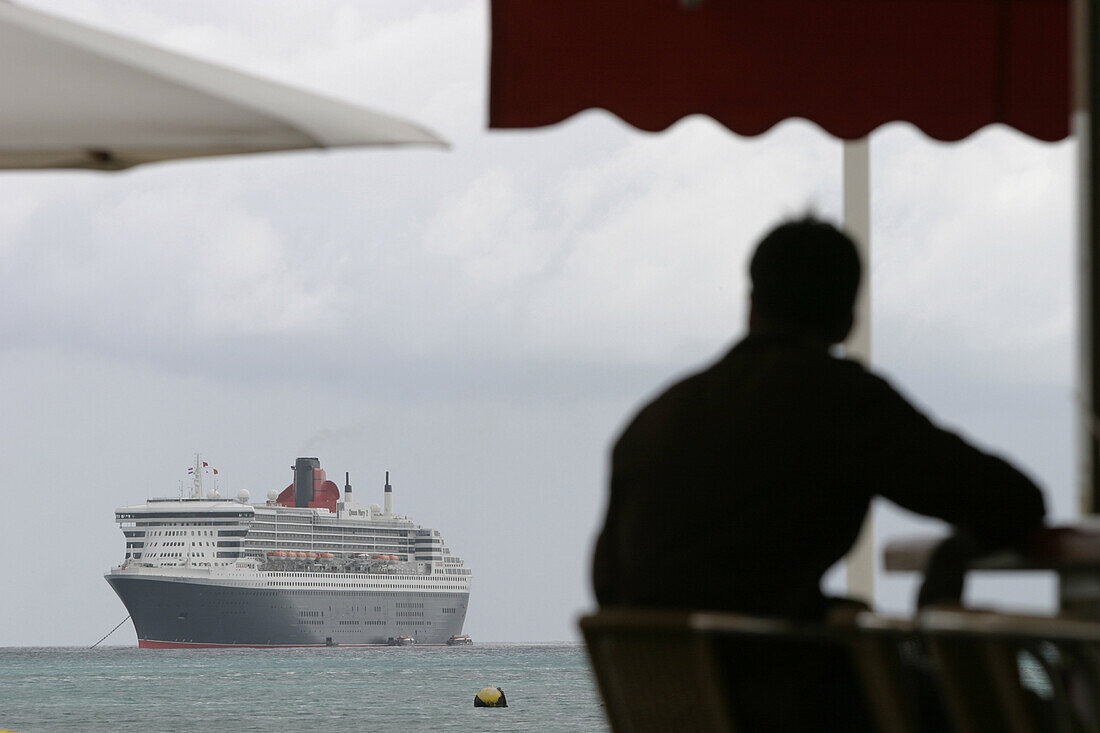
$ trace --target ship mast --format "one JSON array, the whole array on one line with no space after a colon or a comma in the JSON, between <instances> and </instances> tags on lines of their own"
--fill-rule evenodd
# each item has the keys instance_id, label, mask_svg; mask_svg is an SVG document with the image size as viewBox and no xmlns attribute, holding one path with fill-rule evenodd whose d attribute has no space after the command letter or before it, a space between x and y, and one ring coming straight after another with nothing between
<instances>
[{"instance_id":1,"label":"ship mast","mask_svg":"<svg viewBox=\"0 0 1100 733\"><path fill-rule=\"evenodd\" d=\"M202 474L202 463L200 453L195 453L195 463L193 471L193 480L191 494L191 498L201 499L203 497Z\"/></svg>"}]
</instances>

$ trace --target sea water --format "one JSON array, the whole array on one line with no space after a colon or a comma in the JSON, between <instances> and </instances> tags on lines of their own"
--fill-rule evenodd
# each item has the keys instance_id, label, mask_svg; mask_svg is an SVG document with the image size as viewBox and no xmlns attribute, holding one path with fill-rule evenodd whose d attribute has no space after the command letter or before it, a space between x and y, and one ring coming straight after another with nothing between
<instances>
[{"instance_id":1,"label":"sea water","mask_svg":"<svg viewBox=\"0 0 1100 733\"><path fill-rule=\"evenodd\" d=\"M230 731L234 733L285 731L320 733L326 731L609 731L584 647L578 644L480 644L464 647L437 647L181 650L141 650L134 648L0 648L0 728L29 733L44 731L103 732ZM473 708L473 698L485 686L502 687L510 707L502 709Z\"/></svg>"}]
</instances>

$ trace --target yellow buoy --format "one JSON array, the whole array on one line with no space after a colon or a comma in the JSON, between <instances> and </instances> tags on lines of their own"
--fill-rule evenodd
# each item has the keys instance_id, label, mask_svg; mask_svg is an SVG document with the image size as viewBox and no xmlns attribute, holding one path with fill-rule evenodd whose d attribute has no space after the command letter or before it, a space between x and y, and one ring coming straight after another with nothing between
<instances>
[{"instance_id":1,"label":"yellow buoy","mask_svg":"<svg viewBox=\"0 0 1100 733\"><path fill-rule=\"evenodd\" d=\"M498 687L485 687L476 694L474 700L474 707L507 707L507 701L503 690Z\"/></svg>"}]
</instances>

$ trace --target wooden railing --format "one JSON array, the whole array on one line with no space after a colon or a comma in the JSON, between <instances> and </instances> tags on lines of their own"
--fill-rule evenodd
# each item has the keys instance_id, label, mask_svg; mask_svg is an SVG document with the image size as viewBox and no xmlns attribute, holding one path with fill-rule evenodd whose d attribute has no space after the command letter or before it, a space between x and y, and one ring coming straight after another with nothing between
<instances>
[{"instance_id":1,"label":"wooden railing","mask_svg":"<svg viewBox=\"0 0 1100 733\"><path fill-rule=\"evenodd\" d=\"M836 716L835 695L846 683L859 692L867 729L897 733L950 730L962 733L1056 731L1060 733L1100 733L1100 622L1019 616L951 609L927 609L912 621L883 618L867 612L850 614L822 625L802 625L735 614L614 609L583 617L580 623L612 728L616 732L785 730L798 719L801 731L848 729Z\"/></svg>"}]
</instances>

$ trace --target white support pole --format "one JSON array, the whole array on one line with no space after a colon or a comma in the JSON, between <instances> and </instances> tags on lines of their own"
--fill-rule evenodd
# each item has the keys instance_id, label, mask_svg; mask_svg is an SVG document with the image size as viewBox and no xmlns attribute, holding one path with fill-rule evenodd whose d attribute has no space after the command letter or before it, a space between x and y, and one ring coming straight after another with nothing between
<instances>
[{"instance_id":1,"label":"white support pole","mask_svg":"<svg viewBox=\"0 0 1100 733\"><path fill-rule=\"evenodd\" d=\"M845 345L845 352L848 357L859 361L869 367L871 363L871 241L870 150L869 137L854 141L845 141L843 145L843 189L844 227L857 243L864 270L862 284L856 301L854 327ZM849 596L873 605L875 556L873 514L869 511L856 543L847 558L847 584Z\"/></svg>"},{"instance_id":2,"label":"white support pole","mask_svg":"<svg viewBox=\"0 0 1100 733\"><path fill-rule=\"evenodd\" d=\"M1100 382L1100 358L1097 353L1097 331L1100 326L1100 267L1095 248L1100 238L1100 218L1095 214L1100 192L1095 185L1100 162L1094 154L1098 120L1091 112L1100 103L1100 87L1093 72L1100 60L1096 46L1100 29L1096 0L1076 0L1073 4L1072 62L1074 129L1078 150L1078 195L1077 199L1078 241L1078 416L1077 442L1079 507L1082 516L1094 514L1100 506L1100 436L1096 433Z\"/></svg>"}]
</instances>

